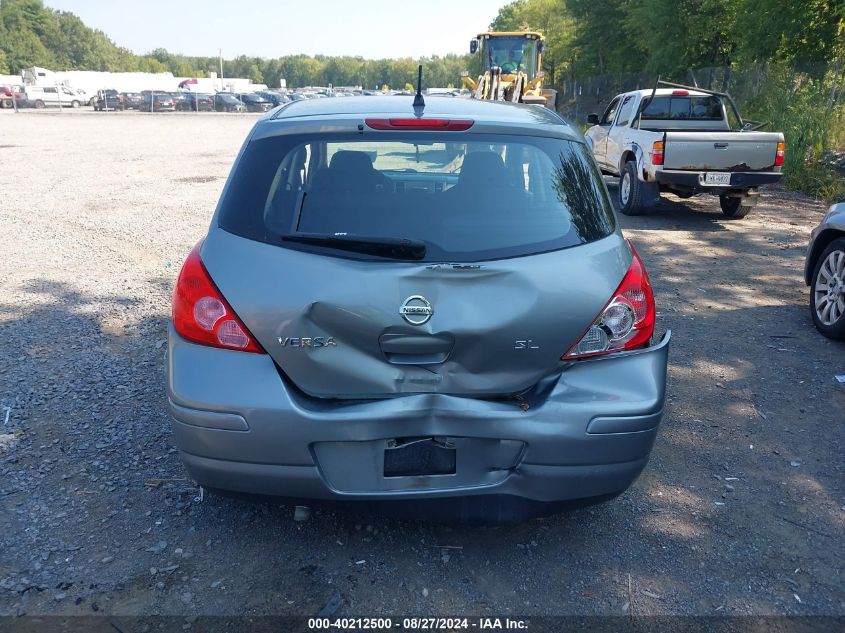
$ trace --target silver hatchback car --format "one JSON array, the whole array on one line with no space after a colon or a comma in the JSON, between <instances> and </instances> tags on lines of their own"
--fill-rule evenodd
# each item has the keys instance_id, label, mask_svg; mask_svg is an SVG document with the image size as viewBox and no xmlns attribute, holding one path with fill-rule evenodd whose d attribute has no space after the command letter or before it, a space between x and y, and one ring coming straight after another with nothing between
<instances>
[{"instance_id":1,"label":"silver hatchback car","mask_svg":"<svg viewBox=\"0 0 845 633\"><path fill-rule=\"evenodd\" d=\"M176 284L169 337L168 392L175 438L188 473L201 485L220 492L271 495L297 500L377 502L381 510L467 520L510 521L611 498L625 490L645 468L664 408L669 335L654 343L655 311L652 289L642 261L620 232L602 179L581 134L555 113L538 107L434 97L421 109L404 96L294 101L270 112L256 124L237 157L205 239L189 254Z\"/></svg>"}]
</instances>

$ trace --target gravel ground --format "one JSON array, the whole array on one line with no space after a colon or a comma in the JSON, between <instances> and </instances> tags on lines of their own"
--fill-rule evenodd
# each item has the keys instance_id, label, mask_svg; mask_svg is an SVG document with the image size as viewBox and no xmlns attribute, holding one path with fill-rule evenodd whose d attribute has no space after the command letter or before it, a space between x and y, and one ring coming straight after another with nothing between
<instances>
[{"instance_id":1,"label":"gravel ground","mask_svg":"<svg viewBox=\"0 0 845 633\"><path fill-rule=\"evenodd\" d=\"M648 217L621 219L647 263L657 294L660 324L673 330L668 408L650 465L630 491L611 503L513 527L440 526L320 511L307 523L294 523L290 507L199 496L175 454L166 408L163 358L171 287L184 257L203 234L233 158L253 121L253 116L1 112L0 117L0 224L3 228L0 294L0 614L314 614L333 598L341 598L337 615L392 613L447 614L845 614L843 563L845 559L845 389L832 376L845 373L845 346L823 339L812 326L801 274L808 233L823 212L823 205L787 191L767 190L758 209L743 221L724 221L713 198L666 201Z\"/></svg>"}]
</instances>

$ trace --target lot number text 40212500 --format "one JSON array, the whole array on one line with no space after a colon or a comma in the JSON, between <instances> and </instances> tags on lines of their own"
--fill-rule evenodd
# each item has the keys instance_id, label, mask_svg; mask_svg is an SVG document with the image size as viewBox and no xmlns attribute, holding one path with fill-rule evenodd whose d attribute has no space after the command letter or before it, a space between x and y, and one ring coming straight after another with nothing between
<instances>
[{"instance_id":1,"label":"lot number text 40212500","mask_svg":"<svg viewBox=\"0 0 845 633\"><path fill-rule=\"evenodd\" d=\"M384 618L358 618L309 618L308 623L309 630L363 630L380 631L399 630L420 631L491 630L528 630L528 622L520 619L487 617L477 618L419 617L405 617L400 619Z\"/></svg>"}]
</instances>

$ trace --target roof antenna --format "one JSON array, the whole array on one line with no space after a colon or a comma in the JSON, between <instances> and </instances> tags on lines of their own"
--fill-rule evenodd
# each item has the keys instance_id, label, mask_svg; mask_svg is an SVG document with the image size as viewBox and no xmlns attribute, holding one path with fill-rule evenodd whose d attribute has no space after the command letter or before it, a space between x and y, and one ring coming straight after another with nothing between
<instances>
[{"instance_id":1,"label":"roof antenna","mask_svg":"<svg viewBox=\"0 0 845 633\"><path fill-rule=\"evenodd\" d=\"M418 74L417 91L413 103L413 108L423 108L425 105L424 97L421 91L422 74L423 67L421 63L418 67Z\"/></svg>"}]
</instances>

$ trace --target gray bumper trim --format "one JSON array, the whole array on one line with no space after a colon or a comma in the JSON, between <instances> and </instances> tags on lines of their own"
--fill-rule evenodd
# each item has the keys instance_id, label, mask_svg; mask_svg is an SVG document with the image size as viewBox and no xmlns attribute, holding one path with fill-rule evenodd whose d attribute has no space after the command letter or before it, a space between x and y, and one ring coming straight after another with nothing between
<instances>
[{"instance_id":1,"label":"gray bumper trim","mask_svg":"<svg viewBox=\"0 0 845 633\"><path fill-rule=\"evenodd\" d=\"M589 424L587 428L587 434L609 434L626 433L650 430L656 428L659 424L664 411L662 409L654 414L643 416L615 417L596 417Z\"/></svg>"},{"instance_id":2,"label":"gray bumper trim","mask_svg":"<svg viewBox=\"0 0 845 633\"><path fill-rule=\"evenodd\" d=\"M248 431L249 427L245 419L241 415L229 413L208 411L184 407L175 403L170 399L168 399L170 411L173 418L182 423L187 425L212 429L232 431Z\"/></svg>"},{"instance_id":3,"label":"gray bumper trim","mask_svg":"<svg viewBox=\"0 0 845 633\"><path fill-rule=\"evenodd\" d=\"M617 493L627 488L636 479L647 463L648 457L624 463L592 465L560 466L523 464L511 471L507 478L499 484L466 488L440 488L391 491L353 492L334 490L327 486L316 466L298 466L233 462L211 459L182 452L180 456L190 475L199 483L205 487L243 493L303 499L338 500L346 499L377 500L394 500L433 497L451 497L504 494L545 502L583 499Z\"/></svg>"}]
</instances>

